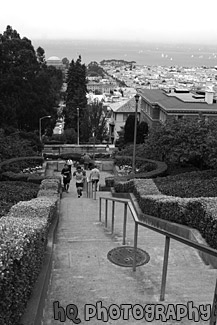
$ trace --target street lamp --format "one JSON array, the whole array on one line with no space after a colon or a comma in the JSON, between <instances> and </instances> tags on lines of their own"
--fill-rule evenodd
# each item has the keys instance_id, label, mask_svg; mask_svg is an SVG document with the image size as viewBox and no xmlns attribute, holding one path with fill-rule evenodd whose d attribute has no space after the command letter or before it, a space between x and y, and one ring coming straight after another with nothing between
<instances>
[{"instance_id":1,"label":"street lamp","mask_svg":"<svg viewBox=\"0 0 217 325\"><path fill-rule=\"evenodd\" d=\"M77 145L79 145L79 108L77 108Z\"/></svg>"},{"instance_id":2,"label":"street lamp","mask_svg":"<svg viewBox=\"0 0 217 325\"><path fill-rule=\"evenodd\" d=\"M135 97L136 105L135 114L135 118L134 133L134 139L133 154L132 167L132 171L135 175L135 159L136 149L136 145L137 129L137 117L138 105L139 97L138 93L133 97Z\"/></svg>"},{"instance_id":3,"label":"street lamp","mask_svg":"<svg viewBox=\"0 0 217 325\"><path fill-rule=\"evenodd\" d=\"M41 130L41 121L46 118L51 118L51 116L46 116L39 118L39 137L40 141L42 141Z\"/></svg>"}]
</instances>

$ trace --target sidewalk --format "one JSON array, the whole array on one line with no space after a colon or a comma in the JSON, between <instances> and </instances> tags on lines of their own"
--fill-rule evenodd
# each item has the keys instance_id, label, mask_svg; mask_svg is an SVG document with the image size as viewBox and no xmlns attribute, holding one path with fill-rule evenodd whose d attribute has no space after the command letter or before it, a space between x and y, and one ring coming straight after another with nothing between
<instances>
[{"instance_id":1,"label":"sidewalk","mask_svg":"<svg viewBox=\"0 0 217 325\"><path fill-rule=\"evenodd\" d=\"M76 323L68 318L63 322L54 319L53 303L59 300L59 306L66 308L70 303L76 305L78 309L78 316L83 324L97 325L104 323L102 319L92 318L88 321L84 316L85 304L91 304L95 306L97 302L101 301L103 306L108 308L112 304L119 306L123 304L140 304L143 308L147 304L159 304L160 291L164 248L164 236L144 228L139 227L139 234L138 247L146 251L150 256L149 263L139 267L134 273L131 268L121 267L111 263L107 258L107 253L112 249L122 245L123 205L118 203L115 212L115 234L111 236L110 229L104 229L104 224L99 223L99 196L111 196L110 192L97 192L97 200L88 199L85 192L82 198L77 198L74 180L70 186L69 193L64 193L61 201L60 220L57 232L57 237L54 250L53 265L48 295L44 311L43 325L71 324ZM208 304L212 304L216 278L216 270L211 269L203 263L195 250L171 239L171 244L167 277L166 294L164 305L171 304L185 304L192 300L195 306ZM113 320L108 316L107 324L143 324L147 321L133 318L130 313L129 321L122 318ZM128 212L127 237L127 245L133 246L133 238L134 222ZM195 322L184 318L179 321L170 319L165 322L154 320L150 324L195 324ZM101 184L108 173L101 172ZM208 321L201 321L197 324L208 324ZM102 216L105 210L103 205ZM107 218L110 222L110 213ZM108 209L111 213L111 205Z\"/></svg>"}]
</instances>

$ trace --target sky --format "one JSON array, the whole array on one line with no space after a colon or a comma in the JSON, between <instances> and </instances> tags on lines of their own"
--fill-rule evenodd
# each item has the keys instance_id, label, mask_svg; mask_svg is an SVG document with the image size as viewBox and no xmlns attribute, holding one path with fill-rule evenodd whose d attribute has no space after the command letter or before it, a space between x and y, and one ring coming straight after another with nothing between
<instances>
[{"instance_id":1,"label":"sky","mask_svg":"<svg viewBox=\"0 0 217 325\"><path fill-rule=\"evenodd\" d=\"M39 0L35 1L25 0L11 0L9 1L1 1L0 12L0 33L4 32L8 24L19 33L21 37L26 37L31 40L38 39L82 39L114 40L183 43L217 44L217 0L145 0L84 0Z\"/></svg>"}]
</instances>

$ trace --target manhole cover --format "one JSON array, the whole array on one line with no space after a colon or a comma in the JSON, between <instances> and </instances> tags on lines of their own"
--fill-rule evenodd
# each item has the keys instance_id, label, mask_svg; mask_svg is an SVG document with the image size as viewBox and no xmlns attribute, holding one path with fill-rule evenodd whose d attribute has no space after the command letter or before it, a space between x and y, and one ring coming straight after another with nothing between
<instances>
[{"instance_id":1,"label":"manhole cover","mask_svg":"<svg viewBox=\"0 0 217 325\"><path fill-rule=\"evenodd\" d=\"M119 247L115 248L108 252L107 257L111 262L117 265L125 267L132 267L133 265L134 251L134 247L128 246L122 246L124 247ZM149 262L150 258L149 254L141 249L137 248L136 251L136 266L140 266L145 264Z\"/></svg>"}]
</instances>

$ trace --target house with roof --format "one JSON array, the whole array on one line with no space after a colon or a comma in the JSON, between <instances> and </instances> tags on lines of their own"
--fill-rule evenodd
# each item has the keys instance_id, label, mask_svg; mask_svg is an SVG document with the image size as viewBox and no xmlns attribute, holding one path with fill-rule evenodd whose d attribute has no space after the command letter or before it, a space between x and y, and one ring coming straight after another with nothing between
<instances>
[{"instance_id":1,"label":"house with roof","mask_svg":"<svg viewBox=\"0 0 217 325\"><path fill-rule=\"evenodd\" d=\"M119 136L118 132L121 131L122 127L124 127L125 123L127 119L130 114L135 114L136 106L136 102L134 97L131 97L133 98L123 100L118 102L110 103L108 103L108 109L110 110L109 129L109 134L110 142L114 144L119 137ZM138 104L138 121L140 121L140 109Z\"/></svg>"},{"instance_id":2,"label":"house with roof","mask_svg":"<svg viewBox=\"0 0 217 325\"><path fill-rule=\"evenodd\" d=\"M49 57L46 61L46 62L48 66L52 66L58 69L59 69L63 70L64 68L64 66L61 59L59 57L55 56L53 56Z\"/></svg>"},{"instance_id":3,"label":"house with roof","mask_svg":"<svg viewBox=\"0 0 217 325\"><path fill-rule=\"evenodd\" d=\"M147 122L150 128L157 127L161 123L165 123L166 120L173 118L179 119L185 117L195 118L200 115L204 115L207 120L216 119L217 117L217 111L216 92L212 86L208 85L203 91L191 91L186 89L182 89L176 88L167 90L161 89L138 89L138 94L140 95L141 121Z\"/></svg>"}]
</instances>

